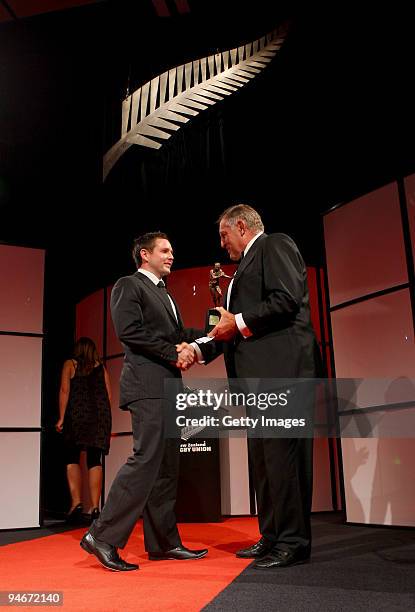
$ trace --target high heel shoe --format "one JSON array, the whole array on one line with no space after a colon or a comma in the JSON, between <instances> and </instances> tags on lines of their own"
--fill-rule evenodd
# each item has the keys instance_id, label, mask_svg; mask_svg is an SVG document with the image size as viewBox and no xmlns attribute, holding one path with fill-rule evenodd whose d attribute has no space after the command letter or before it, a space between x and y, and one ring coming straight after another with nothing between
<instances>
[{"instance_id":1,"label":"high heel shoe","mask_svg":"<svg viewBox=\"0 0 415 612\"><path fill-rule=\"evenodd\" d=\"M66 522L70 524L75 524L81 522L83 508L81 503L80 503L70 511L66 516Z\"/></svg>"},{"instance_id":2,"label":"high heel shoe","mask_svg":"<svg viewBox=\"0 0 415 612\"><path fill-rule=\"evenodd\" d=\"M96 506L92 511L90 517L91 515L91 522L95 520L100 517L100 512L98 508Z\"/></svg>"}]
</instances>

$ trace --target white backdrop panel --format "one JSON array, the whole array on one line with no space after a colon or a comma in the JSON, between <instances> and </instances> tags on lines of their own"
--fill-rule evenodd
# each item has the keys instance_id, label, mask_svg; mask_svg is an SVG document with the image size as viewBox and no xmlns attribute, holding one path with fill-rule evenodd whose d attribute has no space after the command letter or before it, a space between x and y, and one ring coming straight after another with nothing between
<instances>
[{"instance_id":1,"label":"white backdrop panel","mask_svg":"<svg viewBox=\"0 0 415 612\"><path fill-rule=\"evenodd\" d=\"M392 183L381 188L331 212L324 217L324 228L331 307L349 300L407 282L407 273L397 183Z\"/></svg>"},{"instance_id":2,"label":"white backdrop panel","mask_svg":"<svg viewBox=\"0 0 415 612\"><path fill-rule=\"evenodd\" d=\"M413 510L415 502L415 493L413 485L413 453L414 439L375 438L365 439L344 438L342 442L343 466L344 471L347 518L349 522L392 525L415 526L415 515Z\"/></svg>"},{"instance_id":3,"label":"white backdrop panel","mask_svg":"<svg viewBox=\"0 0 415 612\"><path fill-rule=\"evenodd\" d=\"M220 455L221 499L221 510L223 515L246 515L250 513L249 483L247 438L245 432L240 432L239 436L234 435L220 439L219 443Z\"/></svg>"},{"instance_id":4,"label":"white backdrop panel","mask_svg":"<svg viewBox=\"0 0 415 612\"><path fill-rule=\"evenodd\" d=\"M352 398L357 406L364 407L411 400L415 395L412 381L415 377L415 346L410 296L407 288L399 291L352 305L331 313L336 372L337 378L364 378L369 379L357 388ZM351 405L345 409L355 407Z\"/></svg>"},{"instance_id":5,"label":"white backdrop panel","mask_svg":"<svg viewBox=\"0 0 415 612\"><path fill-rule=\"evenodd\" d=\"M0 464L2 468L0 472L0 489L1 493L0 516L0 529L29 528L39 526L40 439L40 432L0 432Z\"/></svg>"},{"instance_id":6,"label":"white backdrop panel","mask_svg":"<svg viewBox=\"0 0 415 612\"><path fill-rule=\"evenodd\" d=\"M390 404L411 400L414 394L415 364L415 350L412 311L409 291L405 289L345 307L331 313L336 374L338 378L367 379L363 384L352 383L352 402L342 409ZM346 435L374 437L342 437L342 449L347 520L351 522L394 525L415 525L413 508L415 501L412 472L414 440L390 437L396 435L409 435L412 411L378 412L341 418ZM407 282L407 268L397 187L397 183L392 183L328 214L324 222L331 306L378 291L382 291Z\"/></svg>"},{"instance_id":7,"label":"white backdrop panel","mask_svg":"<svg viewBox=\"0 0 415 612\"><path fill-rule=\"evenodd\" d=\"M41 375L42 353L42 338L32 337L0 335L0 387L1 391L0 410L0 427L16 428L21 427L40 427L41 421Z\"/></svg>"}]
</instances>

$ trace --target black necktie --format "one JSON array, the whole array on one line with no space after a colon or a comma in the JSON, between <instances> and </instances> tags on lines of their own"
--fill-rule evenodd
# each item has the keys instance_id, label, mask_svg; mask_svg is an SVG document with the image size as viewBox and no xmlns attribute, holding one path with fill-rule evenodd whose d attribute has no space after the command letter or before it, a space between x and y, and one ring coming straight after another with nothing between
<instances>
[{"instance_id":1,"label":"black necktie","mask_svg":"<svg viewBox=\"0 0 415 612\"><path fill-rule=\"evenodd\" d=\"M178 321L177 316L173 308L169 297L167 291L165 284L163 280L161 280L157 283L157 287L162 291L164 298L165 304L168 306L169 310L173 315L177 323Z\"/></svg>"}]
</instances>

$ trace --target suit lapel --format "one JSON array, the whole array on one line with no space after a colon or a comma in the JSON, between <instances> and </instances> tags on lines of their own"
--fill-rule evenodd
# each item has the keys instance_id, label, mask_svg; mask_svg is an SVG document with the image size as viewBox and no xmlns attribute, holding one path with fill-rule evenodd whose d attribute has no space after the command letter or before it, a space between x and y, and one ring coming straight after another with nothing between
<instances>
[{"instance_id":1,"label":"suit lapel","mask_svg":"<svg viewBox=\"0 0 415 612\"><path fill-rule=\"evenodd\" d=\"M233 283L232 288L232 293L236 286L240 277L243 272L250 264L253 260L260 244L267 236L264 232L259 238L257 238L250 248L246 256L242 260L238 267Z\"/></svg>"},{"instance_id":2,"label":"suit lapel","mask_svg":"<svg viewBox=\"0 0 415 612\"><path fill-rule=\"evenodd\" d=\"M178 322L180 328L184 328L184 323L182 319L178 305L174 297L170 294L169 294L175 306Z\"/></svg>"},{"instance_id":3,"label":"suit lapel","mask_svg":"<svg viewBox=\"0 0 415 612\"><path fill-rule=\"evenodd\" d=\"M134 275L143 282L150 290L155 297L159 300L166 310L168 314L177 327L178 323L173 313L172 308L166 293L156 286L148 277L141 273L137 271ZM177 313L178 311L176 306Z\"/></svg>"}]
</instances>

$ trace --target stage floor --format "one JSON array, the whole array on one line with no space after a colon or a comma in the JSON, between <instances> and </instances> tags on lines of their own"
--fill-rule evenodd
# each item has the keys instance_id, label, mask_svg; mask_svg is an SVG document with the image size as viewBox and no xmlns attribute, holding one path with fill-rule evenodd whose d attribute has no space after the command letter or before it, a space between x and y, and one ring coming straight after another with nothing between
<instances>
[{"instance_id":1,"label":"stage floor","mask_svg":"<svg viewBox=\"0 0 415 612\"><path fill-rule=\"evenodd\" d=\"M311 563L278 570L257 571L250 567L250 563L233 556L236 549L254 542L258 537L256 517L227 518L220 524L180 524L180 530L184 544L192 548L209 547L209 555L202 560L189 562L171 561L151 562L144 551L141 524L137 526L122 554L129 562L139 562L140 571L121 573L110 572L101 567L95 559L80 549L79 541L86 528L67 530L62 523L49 524L45 529L5 532L0 532L0 591L63 591L63 610L135 611L174 610L241 611L275 610L296 611L384 610L393 611L413 609L415 604L415 530L344 525L340 514L315 514L312 519L313 531L313 550Z\"/></svg>"}]
</instances>

